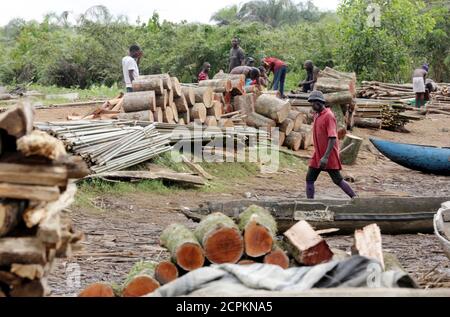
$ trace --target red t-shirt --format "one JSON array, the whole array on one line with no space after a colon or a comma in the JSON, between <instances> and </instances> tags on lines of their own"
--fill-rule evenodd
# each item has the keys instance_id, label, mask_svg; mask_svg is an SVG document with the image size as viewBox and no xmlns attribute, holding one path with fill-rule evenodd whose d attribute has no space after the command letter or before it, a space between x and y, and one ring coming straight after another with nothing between
<instances>
[{"instance_id":1,"label":"red t-shirt","mask_svg":"<svg viewBox=\"0 0 450 317\"><path fill-rule=\"evenodd\" d=\"M202 72L199 73L198 78L199 83L200 81L209 80L209 78L208 74L202 71Z\"/></svg>"},{"instance_id":2,"label":"red t-shirt","mask_svg":"<svg viewBox=\"0 0 450 317\"><path fill-rule=\"evenodd\" d=\"M264 61L270 66L270 70L274 72L276 71L283 66L286 66L285 62L283 62L283 61L273 57L269 57L264 59Z\"/></svg>"},{"instance_id":3,"label":"red t-shirt","mask_svg":"<svg viewBox=\"0 0 450 317\"><path fill-rule=\"evenodd\" d=\"M313 135L314 143L314 148L315 150L312 158L310 162L310 167L318 169L320 168L320 160L322 159L326 152L328 145L329 138L334 137L336 138L336 142L330 154L326 170L341 170L342 166L340 161L339 150L339 144L337 132L337 122L333 112L329 108L325 108L320 114L316 113L314 116Z\"/></svg>"}]
</instances>

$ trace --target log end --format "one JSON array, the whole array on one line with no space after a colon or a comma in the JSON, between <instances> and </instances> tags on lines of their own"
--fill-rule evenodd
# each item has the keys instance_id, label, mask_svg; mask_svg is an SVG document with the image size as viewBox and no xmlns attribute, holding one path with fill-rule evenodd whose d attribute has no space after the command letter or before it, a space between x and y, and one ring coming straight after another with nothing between
<instances>
[{"instance_id":1,"label":"log end","mask_svg":"<svg viewBox=\"0 0 450 317\"><path fill-rule=\"evenodd\" d=\"M277 249L266 255L264 259L264 263L267 264L277 265L284 269L288 269L290 263L289 258L286 253L282 250L281 249Z\"/></svg>"},{"instance_id":2,"label":"log end","mask_svg":"<svg viewBox=\"0 0 450 317\"><path fill-rule=\"evenodd\" d=\"M301 256L300 263L301 263L307 266L312 266L323 263L329 262L333 257L333 253L330 249L326 241L322 239L322 241L313 247L305 251L301 252Z\"/></svg>"},{"instance_id":3,"label":"log end","mask_svg":"<svg viewBox=\"0 0 450 317\"><path fill-rule=\"evenodd\" d=\"M245 229L244 235L245 251L246 254L251 257L260 257L265 255L271 251L273 246L273 238L271 234L267 228L258 224L254 220L248 223Z\"/></svg>"},{"instance_id":4,"label":"log end","mask_svg":"<svg viewBox=\"0 0 450 317\"><path fill-rule=\"evenodd\" d=\"M243 239L239 231L235 228L220 228L215 230L209 235L204 244L205 253L207 258L211 263L218 264L230 263L234 264L238 262L242 256L244 249Z\"/></svg>"},{"instance_id":5,"label":"log end","mask_svg":"<svg viewBox=\"0 0 450 317\"><path fill-rule=\"evenodd\" d=\"M205 258L202 249L198 244L190 243L186 243L179 247L176 253L176 262L183 270L188 271L192 271L196 269L201 268L204 264Z\"/></svg>"},{"instance_id":6,"label":"log end","mask_svg":"<svg viewBox=\"0 0 450 317\"><path fill-rule=\"evenodd\" d=\"M82 291L78 296L79 297L115 297L114 291L112 287L110 285L103 283L94 283L89 286Z\"/></svg>"},{"instance_id":7,"label":"log end","mask_svg":"<svg viewBox=\"0 0 450 317\"><path fill-rule=\"evenodd\" d=\"M164 262L159 263L155 269L155 277L158 282L162 285L168 284L169 283L177 279L179 274L177 267L172 263L167 261L162 261Z\"/></svg>"},{"instance_id":8,"label":"log end","mask_svg":"<svg viewBox=\"0 0 450 317\"><path fill-rule=\"evenodd\" d=\"M124 297L140 297L149 294L153 292L160 287L159 283L151 277L146 275L141 275L134 278L127 284L123 290L122 295Z\"/></svg>"}]
</instances>

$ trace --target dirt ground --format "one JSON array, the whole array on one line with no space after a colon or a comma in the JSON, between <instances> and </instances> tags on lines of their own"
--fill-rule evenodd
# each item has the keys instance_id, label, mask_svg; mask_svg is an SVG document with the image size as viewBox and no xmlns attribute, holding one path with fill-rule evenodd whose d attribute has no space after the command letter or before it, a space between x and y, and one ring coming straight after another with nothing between
<instances>
[{"instance_id":1,"label":"dirt ground","mask_svg":"<svg viewBox=\"0 0 450 317\"><path fill-rule=\"evenodd\" d=\"M180 222L194 228L195 224L178 212L181 206L195 207L206 201L222 201L244 198L244 194L249 192L261 198L269 197L288 198L305 198L304 173L285 168L274 174L262 175L239 180L233 183L231 189L219 194L187 190L178 195L171 195L134 193L123 195L104 195L94 198L93 203L100 208L84 208L72 209L69 215L73 220L75 228L85 233L86 238L82 245L82 250L76 251L70 259L58 260L49 282L53 296L73 296L90 283L101 281L120 283L135 262L142 260L156 261L168 258L168 253L159 246L159 235L166 226L174 222ZM360 196L450 196L450 177L433 176L411 171L387 160L370 145L367 138L372 136L400 142L450 147L450 118L438 115L434 115L424 120L411 123L406 127L412 132L407 134L384 131L376 131L357 129L352 133L365 138L365 143L355 166L345 167L344 174L352 177L355 181L352 185ZM423 288L450 287L450 262L444 255L437 240L433 235L418 234L414 235L383 236L383 246L385 250L396 255L403 266ZM344 194L330 180L327 175L321 175L317 184L317 198L333 197L338 198L345 198ZM352 244L352 236L326 236L331 246L348 252ZM67 114L79 113L82 111L64 110L57 113L38 112L38 121L53 120L60 120ZM79 273L80 279L76 278Z\"/></svg>"}]
</instances>

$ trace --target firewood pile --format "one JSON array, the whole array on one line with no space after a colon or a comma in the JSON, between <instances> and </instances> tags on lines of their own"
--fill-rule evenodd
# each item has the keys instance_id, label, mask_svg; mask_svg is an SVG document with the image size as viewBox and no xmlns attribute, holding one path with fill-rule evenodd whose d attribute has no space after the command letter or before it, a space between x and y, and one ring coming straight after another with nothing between
<instances>
[{"instance_id":1,"label":"firewood pile","mask_svg":"<svg viewBox=\"0 0 450 317\"><path fill-rule=\"evenodd\" d=\"M450 115L450 84L438 84L438 88L437 92L432 93L430 102L427 103L426 108L426 112L429 113L441 114Z\"/></svg>"},{"instance_id":2,"label":"firewood pile","mask_svg":"<svg viewBox=\"0 0 450 317\"><path fill-rule=\"evenodd\" d=\"M305 221L301 221L284 233L282 238L278 236L277 224L270 212L259 206L253 205L239 215L236 221L221 213L214 213L204 217L193 231L180 224L172 224L164 230L160 238L160 245L166 248L172 260L159 263L147 262L139 262L133 267L120 286L114 287L107 283L96 283L89 286L80 293L81 297L117 296L128 297L138 297L150 294L160 287L173 281L187 273L212 264L228 264L249 265L261 263L279 266L283 269L298 266L313 266L331 261L334 255L327 242ZM381 243L381 235L378 226L372 225L356 232L355 236L354 253L376 259L383 265L383 257Z\"/></svg>"},{"instance_id":3,"label":"firewood pile","mask_svg":"<svg viewBox=\"0 0 450 317\"><path fill-rule=\"evenodd\" d=\"M357 90L357 94L358 98L375 99L391 101L405 100L414 99L415 97L413 90L412 84L401 84L387 83L372 81L363 81L360 86Z\"/></svg>"},{"instance_id":4,"label":"firewood pile","mask_svg":"<svg viewBox=\"0 0 450 317\"><path fill-rule=\"evenodd\" d=\"M83 161L67 155L61 142L41 131L33 131L33 111L30 105L20 105L1 114L0 119L1 152L0 157L0 295L15 297L45 296L48 292L46 281L51 271L55 258L70 256L72 247L83 238L82 234L74 232L71 221L61 213L73 202L77 186L70 180L84 177L88 171Z\"/></svg>"}]
</instances>

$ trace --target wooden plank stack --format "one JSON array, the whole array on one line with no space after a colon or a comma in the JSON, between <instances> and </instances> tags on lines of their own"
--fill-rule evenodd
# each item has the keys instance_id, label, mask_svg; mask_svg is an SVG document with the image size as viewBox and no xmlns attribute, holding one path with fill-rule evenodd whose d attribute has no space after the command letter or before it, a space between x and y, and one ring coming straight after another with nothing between
<instances>
[{"instance_id":1,"label":"wooden plank stack","mask_svg":"<svg viewBox=\"0 0 450 317\"><path fill-rule=\"evenodd\" d=\"M82 235L74 232L71 222L63 217L62 211L72 203L76 192L76 185L69 180L84 177L87 173L87 168L82 160L67 156L63 145L56 139L40 131L33 131L33 111L30 105L20 105L0 115L1 154L0 159L0 293L13 297L46 296L48 292L46 281L55 258L70 256L72 245L82 239Z\"/></svg>"}]
</instances>

